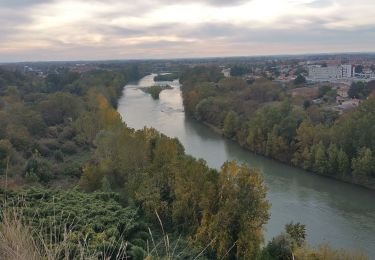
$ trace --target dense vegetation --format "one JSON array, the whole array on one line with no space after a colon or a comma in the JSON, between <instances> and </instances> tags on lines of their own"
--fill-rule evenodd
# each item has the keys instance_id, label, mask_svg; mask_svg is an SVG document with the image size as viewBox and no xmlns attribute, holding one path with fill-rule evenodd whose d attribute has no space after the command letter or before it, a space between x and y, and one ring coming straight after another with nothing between
<instances>
[{"instance_id":1,"label":"dense vegetation","mask_svg":"<svg viewBox=\"0 0 375 260\"><path fill-rule=\"evenodd\" d=\"M371 97L363 101L359 108L352 112L346 113L340 116L334 111L310 103L302 105L289 94L286 88L274 82L263 79L259 79L251 84L238 77L223 78L218 68L196 67L185 71L181 78L185 109L186 113L221 130L223 134L229 138L234 139L240 144L253 152L273 158L286 163L291 164L316 173L375 188L375 144L374 139L375 113L375 98Z\"/></svg>"},{"instance_id":2,"label":"dense vegetation","mask_svg":"<svg viewBox=\"0 0 375 260\"><path fill-rule=\"evenodd\" d=\"M375 89L375 81L368 82L364 82L358 81L360 82L353 82L348 92L349 97L353 98L364 99L368 97Z\"/></svg>"},{"instance_id":3,"label":"dense vegetation","mask_svg":"<svg viewBox=\"0 0 375 260\"><path fill-rule=\"evenodd\" d=\"M21 216L23 221L31 226L35 236L41 236L48 245L52 245L57 248L69 248L70 252L70 257L78 257L81 253L79 245L86 245L85 254L91 255L95 252L107 252L116 255L120 252L122 246L122 241L127 241L126 250L128 257L143 258L147 254L144 249L149 238L147 226L139 220L136 208L127 207L123 207L120 203L119 195L115 193L104 192L87 194L74 190L67 191L39 189L7 194L7 201L1 200L4 203L8 203L8 205L21 210ZM65 252L61 251L56 254L63 257ZM62 245L67 243L67 247Z\"/></svg>"},{"instance_id":4,"label":"dense vegetation","mask_svg":"<svg viewBox=\"0 0 375 260\"><path fill-rule=\"evenodd\" d=\"M115 71L95 71L81 75L67 70L62 70L57 74L51 74L44 78L33 76L29 76L16 72L0 70L0 121L0 174L4 174L6 167L11 178L9 185L18 185L25 181L31 182L35 181L48 182L59 178L65 180L71 177L79 178L81 168L83 163L88 160L93 149L93 141L97 132L101 126L97 124L96 116L97 106L97 97L102 96L116 107L118 97L122 90L122 86L129 80L137 79L140 75L128 73L135 71L131 68L121 70Z\"/></svg>"},{"instance_id":5,"label":"dense vegetation","mask_svg":"<svg viewBox=\"0 0 375 260\"><path fill-rule=\"evenodd\" d=\"M43 238L57 254L56 259L69 256L73 258L81 254L81 246L88 238L86 253L104 256L109 250L111 256L125 247L126 255L138 259L148 258L189 259L196 257L214 259L289 259L297 251L309 254L304 248L305 233L303 224L288 224L286 232L263 248L263 228L269 217L269 204L266 199L266 191L259 171L233 162L226 162L220 170L210 169L203 160L198 160L184 153L184 149L177 139L169 138L152 129L135 130L127 127L115 109L123 85L142 76L142 71L131 65L120 68L94 71L78 74L65 69L45 78L12 71L0 70L0 168L2 203L2 221L0 225L0 257L9 242L8 235L21 229L6 233L15 225L7 225L6 213L13 210L20 213L23 225L29 225L32 237ZM221 73L214 69L210 70L197 68L192 75L198 71L200 76L191 78L190 83L200 84L200 77L206 77L207 81L220 83L204 83L201 88L209 94L221 88ZM246 89L247 85L239 80L234 84L229 81L224 84L226 91L234 91L240 82ZM222 115L225 121L238 123L237 117ZM199 97L190 92L190 97L197 102ZM166 245L164 249L157 249L162 241ZM274 95L274 87L270 86L269 91ZM227 134L237 132L227 128ZM212 119L216 120L216 114L213 110ZM21 232L24 236L29 232ZM268 92L262 95L268 97ZM176 258L175 251L179 252Z\"/></svg>"}]
</instances>

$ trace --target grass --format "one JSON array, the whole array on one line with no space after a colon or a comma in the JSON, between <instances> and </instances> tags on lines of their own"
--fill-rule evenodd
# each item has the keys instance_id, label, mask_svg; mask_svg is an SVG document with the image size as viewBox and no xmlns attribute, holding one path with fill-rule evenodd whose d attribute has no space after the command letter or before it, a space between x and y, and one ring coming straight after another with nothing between
<instances>
[{"instance_id":1,"label":"grass","mask_svg":"<svg viewBox=\"0 0 375 260\"><path fill-rule=\"evenodd\" d=\"M59 244L55 241L61 239L56 236L58 232L56 225L52 227L49 227L50 233L48 237L41 234L38 230L34 230L22 220L22 211L15 208L8 208L2 211L2 221L0 225L0 259L8 260L38 260L45 259L49 260L62 259L86 259L90 260L99 259L114 259L119 260L128 258L126 250L127 246L126 242L119 241L120 245L120 250L115 254L109 250L104 249L102 252L91 252L89 249L89 242L87 241L78 245L72 245L68 243L69 231L66 224L64 226L63 236Z\"/></svg>"},{"instance_id":2,"label":"grass","mask_svg":"<svg viewBox=\"0 0 375 260\"><path fill-rule=\"evenodd\" d=\"M71 230L74 230L75 221L71 220L68 224L57 211L49 222L44 222L37 227L27 222L23 210L31 210L25 206L17 207L8 205L5 202L2 209L0 227L0 259L8 260L34 260L45 259L49 260L66 259L98 259L102 260L111 259L121 260L126 259L161 259L165 260L186 259L204 259L204 253L211 243L205 248L199 252L195 251L193 252L191 246L180 236L176 239L170 239L170 235L165 232L163 224L157 212L155 213L159 221L161 231L161 235L154 236L150 228L148 228L150 238L147 242L147 248L145 253L135 254L129 246L128 242L120 238L103 248L93 250L90 239L86 237L73 244L70 239L72 235ZM120 248L115 253L112 248ZM22 204L22 198L19 198L20 204ZM33 217L38 219L38 214Z\"/></svg>"}]
</instances>

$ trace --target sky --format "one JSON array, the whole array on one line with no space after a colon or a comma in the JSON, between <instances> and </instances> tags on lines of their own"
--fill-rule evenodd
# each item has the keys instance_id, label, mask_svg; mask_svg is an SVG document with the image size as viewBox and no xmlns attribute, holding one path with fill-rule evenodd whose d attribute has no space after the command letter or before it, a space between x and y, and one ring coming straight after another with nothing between
<instances>
[{"instance_id":1,"label":"sky","mask_svg":"<svg viewBox=\"0 0 375 260\"><path fill-rule=\"evenodd\" d=\"M141 59L204 57L241 56L341 52L375 52L375 0L188 0L31 0L0 0L0 62L26 61L67 60Z\"/></svg>"}]
</instances>

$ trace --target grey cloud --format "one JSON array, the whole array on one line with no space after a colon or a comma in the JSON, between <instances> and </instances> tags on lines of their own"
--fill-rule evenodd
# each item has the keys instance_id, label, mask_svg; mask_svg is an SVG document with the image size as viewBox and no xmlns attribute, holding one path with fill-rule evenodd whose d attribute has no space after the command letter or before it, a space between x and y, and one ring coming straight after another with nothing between
<instances>
[{"instance_id":1,"label":"grey cloud","mask_svg":"<svg viewBox=\"0 0 375 260\"><path fill-rule=\"evenodd\" d=\"M354 30L349 30L327 29L323 27L317 22L312 21L311 25L306 26L303 28L280 29L264 28L259 29L229 24L220 24L210 23L183 29L175 32L179 37L195 38L198 40L229 42L250 43L264 44L271 43L300 44L337 44L338 46L343 45L366 43L370 45L375 36L375 26L367 28L357 28ZM324 20L319 22L324 24Z\"/></svg>"},{"instance_id":2,"label":"grey cloud","mask_svg":"<svg viewBox=\"0 0 375 260\"><path fill-rule=\"evenodd\" d=\"M25 8L36 5L41 4L52 2L54 1L50 0L1 0L0 8Z\"/></svg>"},{"instance_id":3,"label":"grey cloud","mask_svg":"<svg viewBox=\"0 0 375 260\"><path fill-rule=\"evenodd\" d=\"M334 4L332 1L333 0L315 0L313 1L309 4L308 5L312 7L326 7L330 6Z\"/></svg>"},{"instance_id":4,"label":"grey cloud","mask_svg":"<svg viewBox=\"0 0 375 260\"><path fill-rule=\"evenodd\" d=\"M187 0L159 0L158 2L162 3L171 4L177 4L196 3L204 3L208 5L221 6L230 6L243 4L247 2L249 2L252 0L191 0L185 1Z\"/></svg>"}]
</instances>

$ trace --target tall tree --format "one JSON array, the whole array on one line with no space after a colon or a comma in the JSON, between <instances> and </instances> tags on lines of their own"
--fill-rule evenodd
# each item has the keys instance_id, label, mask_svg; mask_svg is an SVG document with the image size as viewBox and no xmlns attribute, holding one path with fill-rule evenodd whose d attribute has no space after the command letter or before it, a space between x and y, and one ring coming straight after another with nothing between
<instances>
[{"instance_id":1,"label":"tall tree","mask_svg":"<svg viewBox=\"0 0 375 260\"><path fill-rule=\"evenodd\" d=\"M211 243L211 247L216 254L216 258L222 258L231 259L235 257L238 259L255 259L260 254L260 246L263 241L263 227L269 217L268 210L270 206L266 199L266 189L264 186L259 172L244 165L238 165L234 162L227 162L223 166L219 175L217 201L217 207L203 210L203 218L202 223L197 232L197 238L203 243Z\"/></svg>"}]
</instances>

